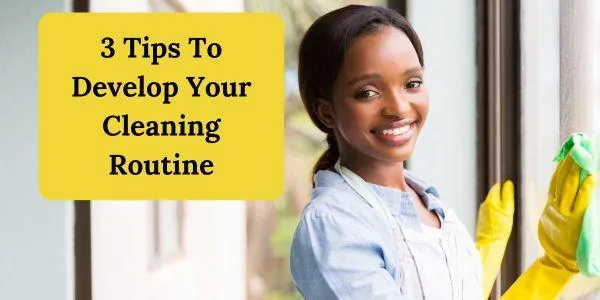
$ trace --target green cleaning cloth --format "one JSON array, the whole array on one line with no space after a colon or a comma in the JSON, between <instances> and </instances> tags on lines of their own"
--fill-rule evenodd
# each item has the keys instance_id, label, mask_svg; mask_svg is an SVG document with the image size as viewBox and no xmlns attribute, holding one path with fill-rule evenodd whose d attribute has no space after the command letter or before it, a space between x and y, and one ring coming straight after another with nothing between
<instances>
[{"instance_id":1,"label":"green cleaning cloth","mask_svg":"<svg viewBox=\"0 0 600 300\"><path fill-rule=\"evenodd\" d=\"M600 276L600 200L597 199L598 191L594 190L593 196L585 213L577 249L577 263L581 273L588 277L595 277ZM587 135L581 133L577 133L570 136L565 142L554 159L555 162L559 162L566 158L566 155L570 155L573 159L581 168L580 178L579 182L580 186L589 174L594 172L596 167L596 153L592 141Z\"/></svg>"}]
</instances>

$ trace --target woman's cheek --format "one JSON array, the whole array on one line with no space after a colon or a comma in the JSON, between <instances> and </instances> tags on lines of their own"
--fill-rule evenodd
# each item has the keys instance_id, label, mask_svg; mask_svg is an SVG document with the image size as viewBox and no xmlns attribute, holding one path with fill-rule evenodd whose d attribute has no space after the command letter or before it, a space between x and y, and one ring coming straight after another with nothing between
<instances>
[{"instance_id":1,"label":"woman's cheek","mask_svg":"<svg viewBox=\"0 0 600 300\"><path fill-rule=\"evenodd\" d=\"M422 128L424 124L427 119L429 110L429 97L427 91L424 91L417 99L417 100L414 105L421 119L421 126Z\"/></svg>"},{"instance_id":2,"label":"woman's cheek","mask_svg":"<svg viewBox=\"0 0 600 300\"><path fill-rule=\"evenodd\" d=\"M348 142L352 144L361 143L360 140L363 140L365 135L369 130L368 122L365 122L365 116L355 112L351 112L348 114L346 114L342 120L340 130L343 136Z\"/></svg>"}]
</instances>

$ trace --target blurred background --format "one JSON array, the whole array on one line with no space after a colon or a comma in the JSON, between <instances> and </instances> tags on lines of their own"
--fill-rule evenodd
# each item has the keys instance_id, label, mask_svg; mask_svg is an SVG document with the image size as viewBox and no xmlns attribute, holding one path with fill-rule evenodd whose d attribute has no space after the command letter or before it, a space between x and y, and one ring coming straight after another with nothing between
<instances>
[{"instance_id":1,"label":"blurred background","mask_svg":"<svg viewBox=\"0 0 600 300\"><path fill-rule=\"evenodd\" d=\"M0 213L0 299L87 300L183 299L282 300L301 299L291 280L289 268L290 243L299 215L310 196L312 166L325 147L324 136L311 124L299 99L297 81L297 48L304 32L316 18L331 10L351 3L388 6L407 16L421 38L425 56L425 81L429 89L431 105L428 122L407 167L437 187L444 201L449 203L474 235L478 207L492 183L509 178L517 182L517 208L515 224L495 293L501 293L542 253L537 238L537 221L546 200L546 192L554 166L552 159L563 139L574 131L600 135L600 4L592 0L405 0L342 1L338 0L57 0L0 1ZM274 12L285 22L285 162L286 190L278 201L205 201L45 202L37 189L37 21L44 13L53 11L106 12ZM577 277L565 291L563 299L600 299L600 281Z\"/></svg>"}]
</instances>

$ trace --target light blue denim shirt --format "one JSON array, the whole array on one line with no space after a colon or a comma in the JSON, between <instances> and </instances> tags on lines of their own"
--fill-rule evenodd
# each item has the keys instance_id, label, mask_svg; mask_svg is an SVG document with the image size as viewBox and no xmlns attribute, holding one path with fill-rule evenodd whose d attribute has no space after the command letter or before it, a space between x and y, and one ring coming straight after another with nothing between
<instances>
[{"instance_id":1,"label":"light blue denim shirt","mask_svg":"<svg viewBox=\"0 0 600 300\"><path fill-rule=\"evenodd\" d=\"M315 176L315 188L308 203L303 212L294 236L291 249L291 271L293 280L300 293L307 299L405 299L398 285L399 275L394 239L384 219L359 197L337 172L322 169ZM369 183L390 211L393 217L404 226L418 231L422 230L417 214L417 209L409 193L395 189ZM430 211L434 211L442 222L449 213L455 213L439 200L439 195L434 187L426 184L405 169L405 178L410 187L416 192Z\"/></svg>"}]
</instances>

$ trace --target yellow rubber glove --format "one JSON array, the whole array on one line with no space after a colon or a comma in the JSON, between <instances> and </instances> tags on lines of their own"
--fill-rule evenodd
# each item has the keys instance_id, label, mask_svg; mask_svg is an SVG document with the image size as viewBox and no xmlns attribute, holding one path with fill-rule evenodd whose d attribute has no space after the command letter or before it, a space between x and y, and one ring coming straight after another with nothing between
<instances>
[{"instance_id":1,"label":"yellow rubber glove","mask_svg":"<svg viewBox=\"0 0 600 300\"><path fill-rule=\"evenodd\" d=\"M519 299L543 300L556 299L561 293L564 288L570 281L576 273L567 270L556 266L549 261L546 256L542 256L533 263L502 296L501 300L521 300Z\"/></svg>"},{"instance_id":2,"label":"yellow rubber glove","mask_svg":"<svg viewBox=\"0 0 600 300\"><path fill-rule=\"evenodd\" d=\"M477 228L476 245L482 259L484 296L488 296L500 269L504 253L512 230L514 210L514 188L513 184L509 179L500 188L500 183L493 185L488 194L484 203L481 204L478 215Z\"/></svg>"},{"instance_id":3,"label":"yellow rubber glove","mask_svg":"<svg viewBox=\"0 0 600 300\"><path fill-rule=\"evenodd\" d=\"M538 225L538 233L541 244L545 250L545 254L531 265L518 279L503 296L502 299L554 299L558 297L563 289L578 271L576 259L576 252L584 214L591 198L594 185L594 178L591 174L585 179L581 186L579 186L580 167L569 156L558 165L552 179L548 195L548 200Z\"/></svg>"}]
</instances>

